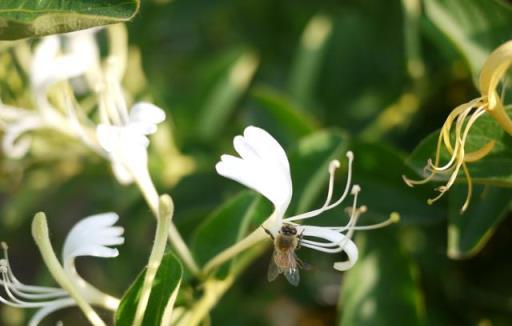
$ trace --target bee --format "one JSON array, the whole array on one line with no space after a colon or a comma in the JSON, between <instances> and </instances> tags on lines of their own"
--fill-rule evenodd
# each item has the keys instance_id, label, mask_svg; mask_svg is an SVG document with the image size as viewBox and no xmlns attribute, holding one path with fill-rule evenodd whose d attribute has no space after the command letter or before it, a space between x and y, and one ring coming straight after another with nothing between
<instances>
[{"instance_id":1,"label":"bee","mask_svg":"<svg viewBox=\"0 0 512 326\"><path fill-rule=\"evenodd\" d=\"M290 284L297 286L300 280L299 268L303 268L303 263L296 255L295 250L300 249L300 241L302 237L302 233L298 234L297 227L291 224L284 223L278 233L275 237L270 231L264 228L265 232L272 238L274 245L274 249L268 270L267 277L269 281L275 280L282 272Z\"/></svg>"}]
</instances>

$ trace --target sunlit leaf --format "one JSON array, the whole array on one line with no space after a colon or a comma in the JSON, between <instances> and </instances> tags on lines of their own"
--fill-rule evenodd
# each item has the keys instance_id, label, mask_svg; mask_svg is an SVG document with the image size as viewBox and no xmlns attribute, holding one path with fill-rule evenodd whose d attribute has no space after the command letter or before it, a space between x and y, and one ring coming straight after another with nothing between
<instances>
[{"instance_id":1,"label":"sunlit leaf","mask_svg":"<svg viewBox=\"0 0 512 326\"><path fill-rule=\"evenodd\" d=\"M249 51L247 51L240 56L217 82L214 86L210 93L205 99L203 106L200 113L198 124L198 131L200 138L207 140L218 135L220 131L224 128L230 115L235 109L238 102L247 90L259 64L257 55Z\"/></svg>"},{"instance_id":2,"label":"sunlit leaf","mask_svg":"<svg viewBox=\"0 0 512 326\"><path fill-rule=\"evenodd\" d=\"M164 255L164 256L156 274L151 293L143 320L142 325L161 325L162 320L169 320L169 313L172 312L172 305L180 285L183 272L181 264L177 258L170 252ZM145 269L137 277L126 293L125 293L117 310L115 316L116 325L121 326L129 326L133 323L142 285L144 281Z\"/></svg>"},{"instance_id":3,"label":"sunlit leaf","mask_svg":"<svg viewBox=\"0 0 512 326\"><path fill-rule=\"evenodd\" d=\"M295 61L290 74L289 87L290 92L294 99L304 104L310 102L316 80L322 63L323 55L326 50L326 45L332 30L332 20L328 17L324 15L316 15L307 24L303 33L299 49L297 51Z\"/></svg>"},{"instance_id":4,"label":"sunlit leaf","mask_svg":"<svg viewBox=\"0 0 512 326\"><path fill-rule=\"evenodd\" d=\"M448 256L455 259L468 258L478 253L487 242L492 235L497 224L507 215L512 198L512 189L508 188L500 188L489 186L479 186L474 189L473 198L471 204L468 209L464 214L460 215L460 203L463 202L466 195L466 191L465 187L459 186L451 191L450 196L448 238Z\"/></svg>"},{"instance_id":5,"label":"sunlit leaf","mask_svg":"<svg viewBox=\"0 0 512 326\"><path fill-rule=\"evenodd\" d=\"M300 107L289 98L277 90L267 86L261 86L254 89L251 94L256 103L260 105L263 110L279 125L279 129L283 129L286 133L295 137L302 137L314 131L318 126L314 119L310 115L306 113L304 109Z\"/></svg>"},{"instance_id":6,"label":"sunlit leaf","mask_svg":"<svg viewBox=\"0 0 512 326\"><path fill-rule=\"evenodd\" d=\"M360 233L357 238L357 243L360 250L360 258L356 265L346 274L343 284L343 289L340 304L342 315L340 325L347 326L384 325L422 325L424 316L423 299L417 283L414 265L404 251L398 239L396 226L390 228L364 233Z\"/></svg>"},{"instance_id":7,"label":"sunlit leaf","mask_svg":"<svg viewBox=\"0 0 512 326\"><path fill-rule=\"evenodd\" d=\"M441 32L460 52L468 63L474 75L478 74L485 59L492 50L509 39L512 32L512 26L509 24L512 19L512 12L511 8L498 1L490 0L424 0L425 12L428 18Z\"/></svg>"},{"instance_id":8,"label":"sunlit leaf","mask_svg":"<svg viewBox=\"0 0 512 326\"><path fill-rule=\"evenodd\" d=\"M90 1L84 0L62 1L47 0L41 1L4 0L0 2L0 39L10 40L34 36L39 36L67 32L115 23L124 22L130 20L138 11L140 4L140 0L124 0Z\"/></svg>"}]
</instances>

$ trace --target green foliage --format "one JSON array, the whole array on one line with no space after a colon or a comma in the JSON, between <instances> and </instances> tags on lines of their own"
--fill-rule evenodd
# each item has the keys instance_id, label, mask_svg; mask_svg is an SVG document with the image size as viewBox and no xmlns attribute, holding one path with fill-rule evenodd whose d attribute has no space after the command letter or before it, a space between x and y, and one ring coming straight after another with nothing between
<instances>
[{"instance_id":1,"label":"green foliage","mask_svg":"<svg viewBox=\"0 0 512 326\"><path fill-rule=\"evenodd\" d=\"M468 1L464 0L424 0L426 17L441 31L441 36L450 41L462 55L468 63L470 68L474 75L475 80L477 80L478 74L488 54L496 47L508 40L511 30L510 21L512 18L512 8L504 3L499 1L477 0Z\"/></svg>"},{"instance_id":2,"label":"green foliage","mask_svg":"<svg viewBox=\"0 0 512 326\"><path fill-rule=\"evenodd\" d=\"M161 325L162 319L167 309L172 309L172 307L167 307L169 301L179 287L182 280L183 271L180 261L175 257L173 253L169 252L164 255L155 277L142 325ZM136 277L136 279L124 295L118 308L115 315L115 321L117 326L127 326L132 325L135 316L135 312L139 298L142 285L144 281L145 269Z\"/></svg>"},{"instance_id":3,"label":"green foliage","mask_svg":"<svg viewBox=\"0 0 512 326\"><path fill-rule=\"evenodd\" d=\"M450 192L450 205L449 209L448 242L447 253L449 257L457 259L472 257L482 249L494 232L499 222L503 220L509 210L512 199L512 189L506 188L499 188L491 186L477 186L474 192L472 203L468 210L462 216L460 213L460 203L463 201L466 194L466 190L464 186L458 186Z\"/></svg>"},{"instance_id":4,"label":"green foliage","mask_svg":"<svg viewBox=\"0 0 512 326\"><path fill-rule=\"evenodd\" d=\"M87 28L128 21L136 15L140 5L140 0L126 0L90 1L84 0L62 1L47 0L43 1L10 0L0 1L0 39L5 40L11 40L35 36L40 36L58 33L70 32Z\"/></svg>"},{"instance_id":5,"label":"green foliage","mask_svg":"<svg viewBox=\"0 0 512 326\"><path fill-rule=\"evenodd\" d=\"M414 172L405 164L403 156L390 147L357 141L351 144L355 155L354 180L361 185L362 189L360 202L370 207L368 213L362 217L362 221L369 217L378 220L382 220L388 217L391 212L400 212L401 222L408 223L431 223L445 217L441 205L427 206L425 202L429 195L429 190L412 191L402 180L402 174L409 175Z\"/></svg>"},{"instance_id":6,"label":"green foliage","mask_svg":"<svg viewBox=\"0 0 512 326\"><path fill-rule=\"evenodd\" d=\"M343 307L340 325L346 326L383 325L420 325L424 324L424 311L422 295L417 283L417 269L403 249L398 236L397 227L390 227L389 229L365 234L360 234L357 243L360 250L360 258L357 264L345 275L343 292L340 301Z\"/></svg>"},{"instance_id":7,"label":"green foliage","mask_svg":"<svg viewBox=\"0 0 512 326\"><path fill-rule=\"evenodd\" d=\"M234 244L260 225L271 213L270 208L266 200L253 192L242 192L228 201L211 214L202 224L198 226L193 235L192 250L199 263L204 264L210 259L223 250ZM225 269L221 272L225 275Z\"/></svg>"},{"instance_id":8,"label":"green foliage","mask_svg":"<svg viewBox=\"0 0 512 326\"><path fill-rule=\"evenodd\" d=\"M346 159L345 154L348 142L346 135L339 131L335 130L329 131L321 131L303 138L290 150L288 155L291 167L292 178L294 193L291 203L288 210L289 215L301 213L311 208L313 204L317 201L320 195L326 193L327 185L327 181L329 177L328 170L329 164L332 160L337 159L345 165Z\"/></svg>"}]
</instances>

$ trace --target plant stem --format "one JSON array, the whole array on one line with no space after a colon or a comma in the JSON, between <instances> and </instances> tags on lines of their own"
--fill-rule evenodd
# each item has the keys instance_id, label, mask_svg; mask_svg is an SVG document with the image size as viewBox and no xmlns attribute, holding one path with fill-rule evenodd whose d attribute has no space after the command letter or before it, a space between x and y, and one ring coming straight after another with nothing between
<instances>
[{"instance_id":1,"label":"plant stem","mask_svg":"<svg viewBox=\"0 0 512 326\"><path fill-rule=\"evenodd\" d=\"M92 308L88 302L83 298L80 292L73 282L69 279L55 254L50 241L47 220L45 214L40 212L35 215L32 224L32 235L41 253L43 259L48 269L57 283L72 297L83 312L92 325L97 326L107 326Z\"/></svg>"},{"instance_id":2,"label":"plant stem","mask_svg":"<svg viewBox=\"0 0 512 326\"><path fill-rule=\"evenodd\" d=\"M194 259L188 247L175 226L171 221L168 228L169 240L184 264L188 268L192 274L197 275L199 274L199 268ZM136 175L135 180L147 203L154 215L154 216L158 218L158 193L146 169L143 175L139 174Z\"/></svg>"},{"instance_id":3,"label":"plant stem","mask_svg":"<svg viewBox=\"0 0 512 326\"><path fill-rule=\"evenodd\" d=\"M239 254L241 252L255 245L267 237L266 233L264 232L263 228L259 227L246 237L234 245L226 249L206 263L203 269L203 274L207 275L217 267Z\"/></svg>"},{"instance_id":4,"label":"plant stem","mask_svg":"<svg viewBox=\"0 0 512 326\"><path fill-rule=\"evenodd\" d=\"M169 228L174 211L174 206L171 197L167 195L162 195L160 198L155 239L150 256L145 275L142 288L140 294L140 298L137 306L133 326L140 326L142 323L144 315L149 299L151 293L152 285L164 254L167 242L167 231Z\"/></svg>"}]
</instances>

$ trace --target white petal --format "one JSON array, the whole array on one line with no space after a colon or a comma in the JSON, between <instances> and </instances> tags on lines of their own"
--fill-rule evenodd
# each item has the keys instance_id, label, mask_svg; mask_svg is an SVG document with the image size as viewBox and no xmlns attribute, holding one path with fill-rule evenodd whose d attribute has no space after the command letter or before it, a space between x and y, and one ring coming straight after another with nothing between
<instances>
[{"instance_id":1,"label":"white petal","mask_svg":"<svg viewBox=\"0 0 512 326\"><path fill-rule=\"evenodd\" d=\"M344 235L328 228L316 226L299 226L299 232L303 232L303 240L300 245L320 251L330 253L334 253L343 251L348 255L348 260L340 262L336 262L333 267L340 271L344 271L350 269L356 262L358 258L358 250L354 242ZM327 241L317 242L306 238L309 237L326 240Z\"/></svg>"},{"instance_id":2,"label":"white petal","mask_svg":"<svg viewBox=\"0 0 512 326\"><path fill-rule=\"evenodd\" d=\"M43 39L36 49L31 67L31 76L32 84L38 93L43 93L52 84L57 82L63 80L78 76L86 72L98 58L97 47L90 45L93 41L84 37L85 34L75 34L76 40L70 42L70 47L68 52L64 54L60 53L61 47L61 42L57 36L50 36Z\"/></svg>"},{"instance_id":3,"label":"white petal","mask_svg":"<svg viewBox=\"0 0 512 326\"><path fill-rule=\"evenodd\" d=\"M244 138L247 144L264 160L269 162L273 162L277 165L282 166L283 170L289 172L289 164L286 153L279 143L267 132L260 128L252 126L248 126L244 131Z\"/></svg>"},{"instance_id":4,"label":"white petal","mask_svg":"<svg viewBox=\"0 0 512 326\"><path fill-rule=\"evenodd\" d=\"M96 129L96 134L98 141L100 145L105 151L109 152L113 152L115 145L119 140L120 136L120 127L113 126L105 124L99 124Z\"/></svg>"},{"instance_id":5,"label":"white petal","mask_svg":"<svg viewBox=\"0 0 512 326\"><path fill-rule=\"evenodd\" d=\"M130 112L130 121L139 125L146 135L156 132L156 125L164 121L166 116L164 111L160 108L150 103L146 102L141 102L134 104Z\"/></svg>"},{"instance_id":6,"label":"white petal","mask_svg":"<svg viewBox=\"0 0 512 326\"><path fill-rule=\"evenodd\" d=\"M134 178L132 174L121 164L117 162L113 161L112 164L112 170L114 174L114 175L120 184L125 185L131 184L134 180Z\"/></svg>"},{"instance_id":7,"label":"white petal","mask_svg":"<svg viewBox=\"0 0 512 326\"><path fill-rule=\"evenodd\" d=\"M223 155L220 162L216 166L217 172L221 175L241 183L259 192L271 201L274 205L277 211L284 213L290 202L292 195L292 185L288 160L284 151L277 141L269 134L261 128L250 126L244 130L244 135L235 137L233 142L235 149L241 158L237 158L229 155Z\"/></svg>"},{"instance_id":8,"label":"white petal","mask_svg":"<svg viewBox=\"0 0 512 326\"><path fill-rule=\"evenodd\" d=\"M42 320L47 316L52 313L60 309L73 306L77 304L75 302L74 300L70 298L65 298L67 299L62 299L56 300L44 307L38 310L32 317L28 324L28 326L35 326L39 325Z\"/></svg>"},{"instance_id":9,"label":"white petal","mask_svg":"<svg viewBox=\"0 0 512 326\"><path fill-rule=\"evenodd\" d=\"M216 168L217 172L223 176L229 178L257 191L270 200L280 212L285 212L290 200L290 186L286 177L279 171L275 169L266 162L251 161L245 160L229 155L223 155L220 162L217 163Z\"/></svg>"},{"instance_id":10,"label":"white petal","mask_svg":"<svg viewBox=\"0 0 512 326\"><path fill-rule=\"evenodd\" d=\"M39 119L35 117L27 117L18 122L19 123L9 125L6 130L2 142L3 150L6 155L12 158L20 158L26 154L29 149L31 144L31 140L30 135L26 135L25 133L30 130L37 129L43 127L44 123Z\"/></svg>"},{"instance_id":11,"label":"white petal","mask_svg":"<svg viewBox=\"0 0 512 326\"><path fill-rule=\"evenodd\" d=\"M62 256L65 268L71 264L76 257L83 256L110 257L115 257L118 253L117 249L109 248L109 246L122 244L124 241L122 228L118 226L113 226L120 217L114 213L104 213L85 218L78 222L69 232L64 244Z\"/></svg>"},{"instance_id":12,"label":"white petal","mask_svg":"<svg viewBox=\"0 0 512 326\"><path fill-rule=\"evenodd\" d=\"M58 36L52 35L43 38L40 43L36 46L31 64L31 71L30 75L32 86L37 89L46 87L47 82L52 73L53 66L52 64L54 60L58 53L60 46L60 41Z\"/></svg>"}]
</instances>

